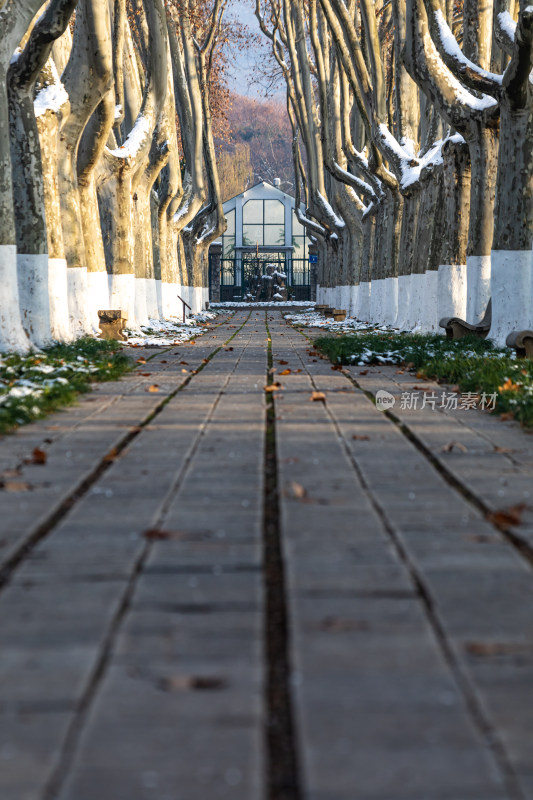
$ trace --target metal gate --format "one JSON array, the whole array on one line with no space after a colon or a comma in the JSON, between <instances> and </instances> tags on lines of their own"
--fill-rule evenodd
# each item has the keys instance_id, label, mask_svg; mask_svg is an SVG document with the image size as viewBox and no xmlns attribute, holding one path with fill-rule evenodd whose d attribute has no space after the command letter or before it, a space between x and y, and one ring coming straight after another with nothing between
<instances>
[{"instance_id":1,"label":"metal gate","mask_svg":"<svg viewBox=\"0 0 533 800\"><path fill-rule=\"evenodd\" d=\"M268 253L260 252L244 252L234 258L221 258L220 263L220 302L236 301L249 302L263 302L273 300L309 300L311 295L309 263L307 259L293 259L291 255L283 252Z\"/></svg>"}]
</instances>

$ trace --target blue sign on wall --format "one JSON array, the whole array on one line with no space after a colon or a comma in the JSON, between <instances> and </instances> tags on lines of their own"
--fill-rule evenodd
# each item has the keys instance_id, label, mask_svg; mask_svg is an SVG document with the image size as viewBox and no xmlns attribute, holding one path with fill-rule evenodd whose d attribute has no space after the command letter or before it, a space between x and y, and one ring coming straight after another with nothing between
<instances>
[{"instance_id":1,"label":"blue sign on wall","mask_svg":"<svg viewBox=\"0 0 533 800\"><path fill-rule=\"evenodd\" d=\"M318 255L316 254L310 254L309 257L309 263L318 263Z\"/></svg>"}]
</instances>

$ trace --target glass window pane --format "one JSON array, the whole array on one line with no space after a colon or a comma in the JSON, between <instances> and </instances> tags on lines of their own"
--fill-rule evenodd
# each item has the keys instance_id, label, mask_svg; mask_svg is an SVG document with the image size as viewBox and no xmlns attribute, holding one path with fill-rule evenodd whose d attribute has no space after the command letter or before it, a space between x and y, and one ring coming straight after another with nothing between
<instances>
[{"instance_id":1,"label":"glass window pane","mask_svg":"<svg viewBox=\"0 0 533 800\"><path fill-rule=\"evenodd\" d=\"M284 225L266 225L264 231L264 244L269 246L276 245L284 246L285 243L284 238Z\"/></svg>"},{"instance_id":2,"label":"glass window pane","mask_svg":"<svg viewBox=\"0 0 533 800\"><path fill-rule=\"evenodd\" d=\"M306 233L304 228L298 220L294 211L293 209L293 235L298 236L302 236Z\"/></svg>"},{"instance_id":3,"label":"glass window pane","mask_svg":"<svg viewBox=\"0 0 533 800\"><path fill-rule=\"evenodd\" d=\"M269 224L278 223L284 224L284 213L285 215L284 204L278 200L265 200L265 218L264 222Z\"/></svg>"},{"instance_id":4,"label":"glass window pane","mask_svg":"<svg viewBox=\"0 0 533 800\"><path fill-rule=\"evenodd\" d=\"M293 253L293 259L303 259L306 257L305 238L302 236L293 236L293 244L294 248Z\"/></svg>"},{"instance_id":5,"label":"glass window pane","mask_svg":"<svg viewBox=\"0 0 533 800\"><path fill-rule=\"evenodd\" d=\"M235 240L235 236L229 236L223 235L223 250L224 256L234 256Z\"/></svg>"},{"instance_id":6,"label":"glass window pane","mask_svg":"<svg viewBox=\"0 0 533 800\"><path fill-rule=\"evenodd\" d=\"M255 244L263 245L263 225L244 224L243 227L243 245L257 245Z\"/></svg>"},{"instance_id":7,"label":"glass window pane","mask_svg":"<svg viewBox=\"0 0 533 800\"><path fill-rule=\"evenodd\" d=\"M243 206L243 223L250 223L259 224L263 222L263 200L250 200Z\"/></svg>"},{"instance_id":8,"label":"glass window pane","mask_svg":"<svg viewBox=\"0 0 533 800\"><path fill-rule=\"evenodd\" d=\"M229 236L235 236L235 209L228 211L226 215L227 226L226 235Z\"/></svg>"}]
</instances>

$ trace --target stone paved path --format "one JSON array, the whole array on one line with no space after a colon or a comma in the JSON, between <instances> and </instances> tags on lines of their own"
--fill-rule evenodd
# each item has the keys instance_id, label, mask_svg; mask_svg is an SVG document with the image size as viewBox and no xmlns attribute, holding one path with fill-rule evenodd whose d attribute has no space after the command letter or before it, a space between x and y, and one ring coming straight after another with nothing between
<instances>
[{"instance_id":1,"label":"stone paved path","mask_svg":"<svg viewBox=\"0 0 533 800\"><path fill-rule=\"evenodd\" d=\"M533 437L479 412L378 411L371 398L381 388L397 396L421 382L392 368L336 371L275 311L242 309L190 345L134 352L148 361L121 382L100 385L76 406L0 440L0 471L27 489L0 492L0 800L533 800L533 516L528 506L533 485ZM36 445L49 454L45 466L24 463ZM520 525L493 512L523 504ZM273 380L282 384L271 393L263 388Z\"/></svg>"}]
</instances>

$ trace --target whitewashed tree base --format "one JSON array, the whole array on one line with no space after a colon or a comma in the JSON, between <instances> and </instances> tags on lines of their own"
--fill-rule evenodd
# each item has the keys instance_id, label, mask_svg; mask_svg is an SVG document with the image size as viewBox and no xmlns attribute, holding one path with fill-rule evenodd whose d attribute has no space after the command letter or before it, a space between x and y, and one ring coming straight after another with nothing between
<instances>
[{"instance_id":1,"label":"whitewashed tree base","mask_svg":"<svg viewBox=\"0 0 533 800\"><path fill-rule=\"evenodd\" d=\"M444 317L458 317L463 320L467 320L467 269L466 265L440 265L438 271L437 308L437 322Z\"/></svg>"},{"instance_id":2,"label":"whitewashed tree base","mask_svg":"<svg viewBox=\"0 0 533 800\"><path fill-rule=\"evenodd\" d=\"M438 324L438 270L428 270L423 276L423 301L421 305L421 311L419 319L419 325L421 332L428 333L434 333L440 330Z\"/></svg>"},{"instance_id":3,"label":"whitewashed tree base","mask_svg":"<svg viewBox=\"0 0 533 800\"><path fill-rule=\"evenodd\" d=\"M398 306L398 277L390 277L384 280L383 308L382 323L391 327L397 318Z\"/></svg>"},{"instance_id":4,"label":"whitewashed tree base","mask_svg":"<svg viewBox=\"0 0 533 800\"><path fill-rule=\"evenodd\" d=\"M146 302L146 307L148 318L158 320L160 319L157 297L157 286L156 281L153 277L148 279L136 279L136 285L141 280L144 284L144 291Z\"/></svg>"},{"instance_id":5,"label":"whitewashed tree base","mask_svg":"<svg viewBox=\"0 0 533 800\"><path fill-rule=\"evenodd\" d=\"M371 322L371 282L362 282L359 286L359 301L358 320L365 322Z\"/></svg>"},{"instance_id":6,"label":"whitewashed tree base","mask_svg":"<svg viewBox=\"0 0 533 800\"><path fill-rule=\"evenodd\" d=\"M68 305L68 301L67 264L66 259L58 258L48 258L48 280L49 308L51 333L54 340L65 343L72 341L72 336L70 328Z\"/></svg>"},{"instance_id":7,"label":"whitewashed tree base","mask_svg":"<svg viewBox=\"0 0 533 800\"><path fill-rule=\"evenodd\" d=\"M491 255L484 256L467 256L467 300L466 319L469 323L474 324L479 322L483 319L491 294Z\"/></svg>"},{"instance_id":8,"label":"whitewashed tree base","mask_svg":"<svg viewBox=\"0 0 533 800\"><path fill-rule=\"evenodd\" d=\"M181 295L181 285L174 283L161 282L161 301L163 318L168 319L172 317L177 317L181 318L182 310L182 304L178 299L178 295Z\"/></svg>"},{"instance_id":9,"label":"whitewashed tree base","mask_svg":"<svg viewBox=\"0 0 533 800\"><path fill-rule=\"evenodd\" d=\"M358 317L359 297L359 285L354 286L349 286L349 300L347 310L349 317Z\"/></svg>"},{"instance_id":10,"label":"whitewashed tree base","mask_svg":"<svg viewBox=\"0 0 533 800\"><path fill-rule=\"evenodd\" d=\"M51 346L53 340L50 321L49 280L48 254L17 254L17 267L20 311L22 324L31 342L39 347Z\"/></svg>"},{"instance_id":11,"label":"whitewashed tree base","mask_svg":"<svg viewBox=\"0 0 533 800\"><path fill-rule=\"evenodd\" d=\"M109 285L110 309L114 309L121 310L127 319L127 327L135 331L138 327L135 315L135 275L131 273L125 274L108 275Z\"/></svg>"},{"instance_id":12,"label":"whitewashed tree base","mask_svg":"<svg viewBox=\"0 0 533 800\"><path fill-rule=\"evenodd\" d=\"M370 305L370 319L373 324L381 324L383 320L383 310L384 289L385 279L374 279L371 284Z\"/></svg>"},{"instance_id":13,"label":"whitewashed tree base","mask_svg":"<svg viewBox=\"0 0 533 800\"><path fill-rule=\"evenodd\" d=\"M393 326L401 331L410 330L412 326L411 313L411 291L412 275L403 275L398 277L398 301L397 299L398 309L397 316Z\"/></svg>"},{"instance_id":14,"label":"whitewashed tree base","mask_svg":"<svg viewBox=\"0 0 533 800\"><path fill-rule=\"evenodd\" d=\"M532 250L526 251L492 251L491 258L491 277L492 319L489 337L497 346L505 346L507 335L513 331L533 328L533 313Z\"/></svg>"},{"instance_id":15,"label":"whitewashed tree base","mask_svg":"<svg viewBox=\"0 0 533 800\"><path fill-rule=\"evenodd\" d=\"M135 278L135 318L138 326L148 327L150 323L148 312L147 295L147 279Z\"/></svg>"},{"instance_id":16,"label":"whitewashed tree base","mask_svg":"<svg viewBox=\"0 0 533 800\"><path fill-rule=\"evenodd\" d=\"M75 338L85 335L92 335L94 332L94 328L91 311L87 302L88 289L87 272L87 267L76 267L67 269L67 279L68 301L70 331Z\"/></svg>"},{"instance_id":17,"label":"whitewashed tree base","mask_svg":"<svg viewBox=\"0 0 533 800\"><path fill-rule=\"evenodd\" d=\"M109 299L109 289L108 276L107 272L87 272L87 303L90 308L91 320L94 333L100 333L98 311L110 309Z\"/></svg>"},{"instance_id":18,"label":"whitewashed tree base","mask_svg":"<svg viewBox=\"0 0 533 800\"><path fill-rule=\"evenodd\" d=\"M21 324L17 272L17 257L15 245L0 245L0 352L26 352L31 348L31 344Z\"/></svg>"}]
</instances>

